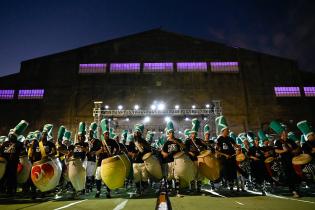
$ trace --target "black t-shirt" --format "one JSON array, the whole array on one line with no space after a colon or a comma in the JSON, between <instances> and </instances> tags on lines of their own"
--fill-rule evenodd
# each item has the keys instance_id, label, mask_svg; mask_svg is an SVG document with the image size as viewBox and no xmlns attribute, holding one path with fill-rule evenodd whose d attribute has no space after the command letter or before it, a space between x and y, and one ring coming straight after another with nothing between
<instances>
[{"instance_id":1,"label":"black t-shirt","mask_svg":"<svg viewBox=\"0 0 315 210\"><path fill-rule=\"evenodd\" d=\"M225 154L232 155L236 154L235 153L235 150L233 146L234 142L235 143L234 139L228 136L227 137L219 136L219 138L217 140L217 146L219 151Z\"/></svg>"},{"instance_id":2,"label":"black t-shirt","mask_svg":"<svg viewBox=\"0 0 315 210\"><path fill-rule=\"evenodd\" d=\"M22 143L18 141L14 142L8 141L6 141L1 145L0 150L0 155L4 157L8 162L18 163L19 161L19 157L22 153L24 149L24 148Z\"/></svg>"},{"instance_id":3,"label":"black t-shirt","mask_svg":"<svg viewBox=\"0 0 315 210\"><path fill-rule=\"evenodd\" d=\"M201 139L197 138L194 141L190 139L187 139L185 143L185 149L186 151L189 155L192 161L196 161L197 160L197 156L201 153L199 152L202 151L206 149L206 145L203 143ZM192 155L188 153L191 152L195 155L193 157Z\"/></svg>"},{"instance_id":4,"label":"black t-shirt","mask_svg":"<svg viewBox=\"0 0 315 210\"><path fill-rule=\"evenodd\" d=\"M101 164L102 160L115 155L119 153L119 146L116 141L112 139L110 139L106 140L106 145L105 147L105 142L101 142L102 147L104 148L105 152L100 153L97 157L98 163L97 161L97 166L101 166ZM109 155L108 151L109 149L110 153Z\"/></svg>"},{"instance_id":5,"label":"black t-shirt","mask_svg":"<svg viewBox=\"0 0 315 210\"><path fill-rule=\"evenodd\" d=\"M58 141L56 147L58 156L59 158L63 156L64 156L64 154L58 151L59 150L64 151L68 150L66 145L62 144L59 140L59 143Z\"/></svg>"},{"instance_id":6,"label":"black t-shirt","mask_svg":"<svg viewBox=\"0 0 315 210\"><path fill-rule=\"evenodd\" d=\"M289 139L288 139L285 141L281 139L279 139L275 141L275 146L274 144L275 149L284 150L285 146L288 150L288 151L284 153L280 154L281 158L286 160L291 161L292 157L294 156L290 151L295 149L299 147L298 146L293 140Z\"/></svg>"},{"instance_id":7,"label":"black t-shirt","mask_svg":"<svg viewBox=\"0 0 315 210\"><path fill-rule=\"evenodd\" d=\"M180 152L181 149L178 143L175 142L174 141L180 142L182 141L178 139L176 139L173 141L169 141L171 140L166 141L163 146L162 149L163 152L168 153L168 155L167 157L162 159L162 162L165 163L173 162L174 160L173 156L177 153Z\"/></svg>"},{"instance_id":8,"label":"black t-shirt","mask_svg":"<svg viewBox=\"0 0 315 210\"><path fill-rule=\"evenodd\" d=\"M90 145L90 150L87 154L87 160L90 161L96 162L96 157L95 152L99 150L99 148L100 150L102 145L100 140L98 139L93 139L89 141Z\"/></svg>"},{"instance_id":9,"label":"black t-shirt","mask_svg":"<svg viewBox=\"0 0 315 210\"><path fill-rule=\"evenodd\" d=\"M302 150L304 153L309 154L314 158L315 158L315 153L312 153L312 150L315 146L315 141L306 141L302 146Z\"/></svg>"},{"instance_id":10,"label":"black t-shirt","mask_svg":"<svg viewBox=\"0 0 315 210\"><path fill-rule=\"evenodd\" d=\"M250 147L248 152L248 156L253 156L257 158L262 161L264 160L264 152L261 147L257 146L259 147L254 146L252 147Z\"/></svg>"},{"instance_id":11,"label":"black t-shirt","mask_svg":"<svg viewBox=\"0 0 315 210\"><path fill-rule=\"evenodd\" d=\"M32 148L33 150L33 158L32 156L31 161L36 162L34 161L38 161L42 159L41 150L40 152L39 142L36 140L34 140ZM54 143L50 141L45 141L47 142L43 143L43 146L45 150L45 152L47 156L51 154L53 149L57 150L56 149L56 147Z\"/></svg>"},{"instance_id":12,"label":"black t-shirt","mask_svg":"<svg viewBox=\"0 0 315 210\"><path fill-rule=\"evenodd\" d=\"M133 144L130 144L130 152L135 153L135 156L132 158L134 163L143 163L142 157L147 153L152 151L151 148L151 147L147 141L140 137L139 139L139 137L134 140L136 141L131 143ZM138 147L139 146L143 148L140 149L144 151L141 152ZM138 145L137 147L136 144Z\"/></svg>"},{"instance_id":13,"label":"black t-shirt","mask_svg":"<svg viewBox=\"0 0 315 210\"><path fill-rule=\"evenodd\" d=\"M206 146L207 150L211 150L213 153L215 149L215 144L213 140L206 140L208 141L203 140L203 142Z\"/></svg>"},{"instance_id":14,"label":"black t-shirt","mask_svg":"<svg viewBox=\"0 0 315 210\"><path fill-rule=\"evenodd\" d=\"M89 146L87 142L80 142L78 143L77 143L73 145L69 146L69 150L73 152L73 157L75 158L79 158L83 161L85 159L87 152L83 150L89 149Z\"/></svg>"}]
</instances>

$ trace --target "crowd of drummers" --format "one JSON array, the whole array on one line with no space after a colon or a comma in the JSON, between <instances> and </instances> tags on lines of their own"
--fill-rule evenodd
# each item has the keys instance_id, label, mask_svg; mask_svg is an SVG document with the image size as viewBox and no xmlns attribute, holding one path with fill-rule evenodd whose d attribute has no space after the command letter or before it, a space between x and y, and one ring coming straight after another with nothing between
<instances>
[{"instance_id":1,"label":"crowd of drummers","mask_svg":"<svg viewBox=\"0 0 315 210\"><path fill-rule=\"evenodd\" d=\"M205 125L203 129L203 136L197 136L200 124L197 119L192 119L192 129L185 129L185 138L178 138L175 133L175 129L171 121L167 122L164 132L158 139L154 141L154 132L147 131L145 136L143 124L135 124L132 132L125 130L118 134L110 127L107 119L103 119L99 126L94 122L87 126L84 122L80 122L76 139L72 140L70 131L64 126L60 126L56 138L52 136L53 124L45 124L42 130L31 131L24 137L23 135L29 124L23 120L5 136L0 136L0 193L14 195L19 187L26 194L33 198L40 192L45 193L52 192L61 195L71 188L74 196L91 193L98 199L101 194L101 189L106 188L105 193L107 198L111 198L111 191L120 188L133 186L136 195L141 196L149 191L154 183L159 183L163 177L168 180L170 191L180 197L183 189L200 193L204 184L210 185L214 190L218 187L224 187L233 192L247 189L248 183L255 184L255 189L265 196L265 184L287 186L292 193L292 197L300 197L300 183L315 183L315 134L310 124L306 121L302 121L296 124L302 134L300 139L293 132L289 132L284 125L276 121L272 121L269 126L276 135L269 135L260 130L256 133L252 132L242 133L238 135L231 132L223 115L215 119L217 136L211 138L209 126ZM101 138L95 137L101 129Z\"/></svg>"}]
</instances>

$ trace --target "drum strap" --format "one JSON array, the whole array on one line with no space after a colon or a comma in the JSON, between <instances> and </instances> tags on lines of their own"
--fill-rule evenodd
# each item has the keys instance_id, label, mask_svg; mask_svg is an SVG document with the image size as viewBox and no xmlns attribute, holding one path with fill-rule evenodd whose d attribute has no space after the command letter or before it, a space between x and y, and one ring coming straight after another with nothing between
<instances>
[{"instance_id":1,"label":"drum strap","mask_svg":"<svg viewBox=\"0 0 315 210\"><path fill-rule=\"evenodd\" d=\"M42 140L41 142L40 140L39 145L39 146L42 158L47 156L46 153Z\"/></svg>"}]
</instances>

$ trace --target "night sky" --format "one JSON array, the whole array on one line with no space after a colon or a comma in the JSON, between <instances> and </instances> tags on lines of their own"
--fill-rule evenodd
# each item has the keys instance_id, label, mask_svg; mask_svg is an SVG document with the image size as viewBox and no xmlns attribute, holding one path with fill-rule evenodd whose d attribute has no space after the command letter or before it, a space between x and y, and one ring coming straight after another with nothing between
<instances>
[{"instance_id":1,"label":"night sky","mask_svg":"<svg viewBox=\"0 0 315 210\"><path fill-rule=\"evenodd\" d=\"M110 39L160 27L165 30L197 37L275 55L290 58L297 59L301 69L315 72L313 61L315 57L315 0L222 0L218 1L206 0L177 0L136 0L130 1L114 0L110 1L102 0L0 0L0 76L11 74L19 71L21 61L59 52Z\"/></svg>"}]
</instances>

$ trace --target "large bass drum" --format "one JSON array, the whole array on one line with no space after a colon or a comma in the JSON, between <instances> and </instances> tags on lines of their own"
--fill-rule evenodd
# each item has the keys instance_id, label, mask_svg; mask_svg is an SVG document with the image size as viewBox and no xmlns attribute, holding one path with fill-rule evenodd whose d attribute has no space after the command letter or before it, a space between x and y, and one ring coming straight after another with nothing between
<instances>
[{"instance_id":1,"label":"large bass drum","mask_svg":"<svg viewBox=\"0 0 315 210\"><path fill-rule=\"evenodd\" d=\"M125 165L122 160L119 156L114 156L102 160L101 167L101 177L103 181L107 186L110 189L116 189L121 187L125 184L124 183L126 176L126 169Z\"/></svg>"},{"instance_id":2,"label":"large bass drum","mask_svg":"<svg viewBox=\"0 0 315 210\"><path fill-rule=\"evenodd\" d=\"M60 160L57 158L53 158L47 157L39 161L33 163L33 166L31 172L31 178L35 186L42 192L44 192L52 190L58 185L61 175L62 171L62 166Z\"/></svg>"},{"instance_id":3,"label":"large bass drum","mask_svg":"<svg viewBox=\"0 0 315 210\"><path fill-rule=\"evenodd\" d=\"M308 154L300 154L300 155L293 157L292 162L293 167L297 175L303 179L304 180L314 181L315 170L313 165L311 164L312 160L312 156Z\"/></svg>"},{"instance_id":4,"label":"large bass drum","mask_svg":"<svg viewBox=\"0 0 315 210\"><path fill-rule=\"evenodd\" d=\"M1 157L0 158L0 181L4 175L6 168L7 162L5 158Z\"/></svg>"},{"instance_id":5,"label":"large bass drum","mask_svg":"<svg viewBox=\"0 0 315 210\"><path fill-rule=\"evenodd\" d=\"M180 152L174 155L174 169L175 177L177 177L179 178L181 187L187 187L191 181L193 181L196 177L197 172L197 168L193 161L183 152Z\"/></svg>"},{"instance_id":6,"label":"large bass drum","mask_svg":"<svg viewBox=\"0 0 315 210\"><path fill-rule=\"evenodd\" d=\"M198 169L201 174L207 178L212 181L218 180L220 177L220 164L219 160L214 157L216 156L209 151L207 149L206 151L202 151L198 157Z\"/></svg>"},{"instance_id":7,"label":"large bass drum","mask_svg":"<svg viewBox=\"0 0 315 210\"><path fill-rule=\"evenodd\" d=\"M78 191L85 189L86 177L86 170L83 166L83 164L80 158L73 158L69 160L68 170L69 178L70 181L75 190Z\"/></svg>"},{"instance_id":8,"label":"large bass drum","mask_svg":"<svg viewBox=\"0 0 315 210\"><path fill-rule=\"evenodd\" d=\"M32 164L28 158L27 154L22 156L20 156L17 171L17 182L18 184L22 184L26 183L30 175L31 170L32 166Z\"/></svg>"},{"instance_id":9,"label":"large bass drum","mask_svg":"<svg viewBox=\"0 0 315 210\"><path fill-rule=\"evenodd\" d=\"M159 180L161 179L163 175L162 174L162 169L159 161L157 157L155 156L150 152L148 153L144 154L142 158L145 164L145 168L146 168L150 175Z\"/></svg>"}]
</instances>

